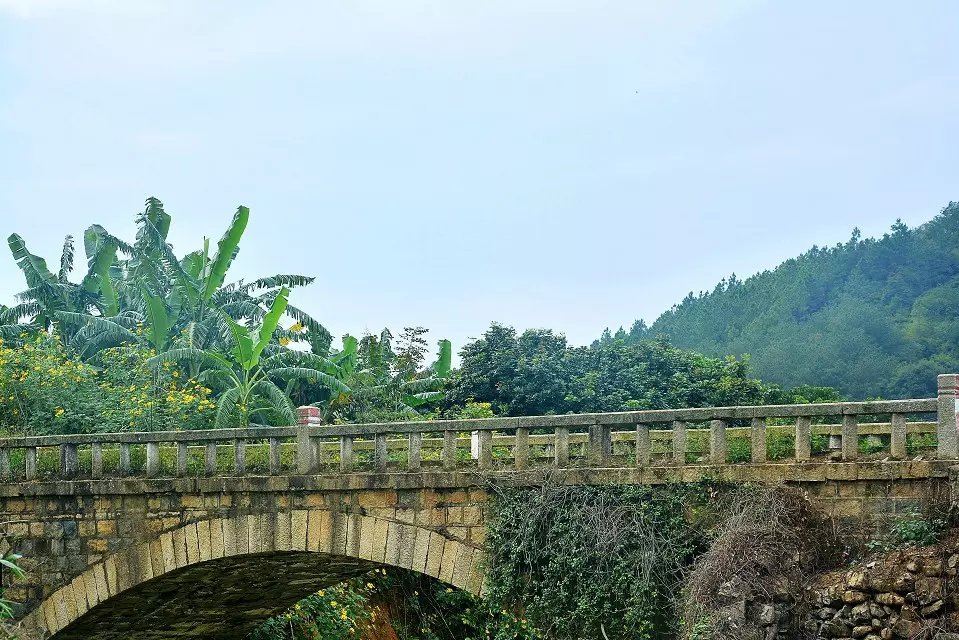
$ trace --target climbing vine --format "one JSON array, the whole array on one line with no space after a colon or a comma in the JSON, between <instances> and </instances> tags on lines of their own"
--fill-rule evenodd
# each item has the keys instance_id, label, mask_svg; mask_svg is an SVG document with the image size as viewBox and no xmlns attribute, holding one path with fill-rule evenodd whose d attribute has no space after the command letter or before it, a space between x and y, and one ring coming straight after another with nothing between
<instances>
[{"instance_id":1,"label":"climbing vine","mask_svg":"<svg viewBox=\"0 0 959 640\"><path fill-rule=\"evenodd\" d=\"M703 498L703 487L563 486L546 482L541 488L497 488L492 504L488 541L490 552L486 604L490 611L527 622L539 637L562 640L581 638L645 640L672 636L677 630L673 598L683 573L704 541L699 531L689 524L688 510ZM496 640L513 639L509 632L494 624L487 636Z\"/></svg>"}]
</instances>

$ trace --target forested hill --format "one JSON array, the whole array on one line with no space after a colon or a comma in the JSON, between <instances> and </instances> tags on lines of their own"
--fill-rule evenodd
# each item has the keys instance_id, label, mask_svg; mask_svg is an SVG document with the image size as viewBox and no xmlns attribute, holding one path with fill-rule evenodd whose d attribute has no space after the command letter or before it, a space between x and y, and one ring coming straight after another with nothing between
<instances>
[{"instance_id":1,"label":"forested hill","mask_svg":"<svg viewBox=\"0 0 959 640\"><path fill-rule=\"evenodd\" d=\"M754 373L763 379L787 386L810 384L838 387L848 398L887 397L927 397L935 394L935 374L959 371L959 203L951 203L931 221L912 230L898 220L884 237L863 239L856 229L848 242L828 248L815 247L800 256L742 281L733 276L719 283L712 292L689 296L646 328L641 322L619 336L629 341L666 335L672 344L716 356L750 354Z\"/></svg>"}]
</instances>

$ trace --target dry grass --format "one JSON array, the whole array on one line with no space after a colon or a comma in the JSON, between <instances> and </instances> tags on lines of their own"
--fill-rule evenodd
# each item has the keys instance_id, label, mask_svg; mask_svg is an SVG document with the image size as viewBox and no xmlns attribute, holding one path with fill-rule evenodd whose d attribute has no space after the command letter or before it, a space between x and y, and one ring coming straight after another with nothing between
<instances>
[{"instance_id":1,"label":"dry grass","mask_svg":"<svg viewBox=\"0 0 959 640\"><path fill-rule=\"evenodd\" d=\"M752 605L781 602L797 605L808 580L818 568L833 564L841 553L833 523L818 516L805 498L797 492L784 489L747 488L725 496L726 506L717 510L726 515L714 528L712 542L708 550L698 558L688 576L681 609L686 638L698 640L707 628L710 640L752 640L763 637L762 628L747 615L745 620L728 614L744 599Z\"/></svg>"}]
</instances>

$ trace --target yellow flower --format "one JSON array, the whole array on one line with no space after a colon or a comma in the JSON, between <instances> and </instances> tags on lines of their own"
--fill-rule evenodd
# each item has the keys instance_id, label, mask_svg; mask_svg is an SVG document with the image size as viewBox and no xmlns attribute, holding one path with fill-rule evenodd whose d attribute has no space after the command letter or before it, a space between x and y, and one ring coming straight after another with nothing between
<instances>
[{"instance_id":1,"label":"yellow flower","mask_svg":"<svg viewBox=\"0 0 959 640\"><path fill-rule=\"evenodd\" d=\"M282 336L279 340L280 345L283 346L287 346L291 342L289 338L283 337Z\"/></svg>"},{"instance_id":2,"label":"yellow flower","mask_svg":"<svg viewBox=\"0 0 959 640\"><path fill-rule=\"evenodd\" d=\"M299 321L291 326L289 330L294 333L298 333L302 331L304 328L303 326Z\"/></svg>"},{"instance_id":3,"label":"yellow flower","mask_svg":"<svg viewBox=\"0 0 959 640\"><path fill-rule=\"evenodd\" d=\"M62 408L56 408L55 411L55 416L58 417L62 416L65 412L66 411Z\"/></svg>"}]
</instances>

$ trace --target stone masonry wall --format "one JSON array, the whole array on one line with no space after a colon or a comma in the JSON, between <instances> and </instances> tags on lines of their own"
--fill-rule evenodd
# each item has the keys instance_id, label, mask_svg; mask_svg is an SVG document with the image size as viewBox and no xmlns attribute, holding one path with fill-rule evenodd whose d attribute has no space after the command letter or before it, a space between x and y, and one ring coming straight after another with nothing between
<instances>
[{"instance_id":1,"label":"stone masonry wall","mask_svg":"<svg viewBox=\"0 0 959 640\"><path fill-rule=\"evenodd\" d=\"M111 609L123 610L122 598L138 585L213 559L302 550L357 560L355 573L383 563L417 570L476 593L483 584L480 571L485 530L483 515L486 493L475 488L369 489L313 490L287 486L281 478L259 479L240 479L213 491L189 481L151 482L129 480L101 482L95 495L88 483L77 483L57 496L49 492L0 499L0 516L28 577L10 585L6 595L34 612L25 623L38 629L39 638L82 621L96 606L100 617ZM321 574L316 585L306 580L300 590L279 598L257 620L282 610L319 588L350 573L348 566L327 581ZM101 624L88 638L110 638L112 631ZM258 590L252 601L263 607L263 594L273 592ZM273 573L274 579L282 579L283 571ZM175 611L167 617L176 621Z\"/></svg>"},{"instance_id":2,"label":"stone masonry wall","mask_svg":"<svg viewBox=\"0 0 959 640\"><path fill-rule=\"evenodd\" d=\"M959 640L959 537L951 537L941 544L925 548L894 551L846 570L827 573L818 578L810 593L812 611L804 627L811 638L862 638L866 640L908 639L913 640Z\"/></svg>"},{"instance_id":3,"label":"stone masonry wall","mask_svg":"<svg viewBox=\"0 0 959 640\"><path fill-rule=\"evenodd\" d=\"M107 624L111 613L149 605L151 596L163 586L204 583L210 573L186 573L218 559L235 559L219 566L221 572L242 565L248 556L281 557L270 571L283 581L283 557L289 568L309 566L299 551L322 554L337 567L327 574L315 568L316 579L302 581L302 597L321 584L383 563L416 570L477 594L482 591L488 479L533 487L544 481L541 473L422 472L418 473L364 473L300 476L115 479L0 484L0 521L6 522L6 539L22 557L27 579L9 584L8 597L23 604L24 623L40 639L64 629L57 638L83 637L74 633L96 617L100 635L86 631L88 638L130 637L132 631ZM697 465L640 469L569 469L551 472L550 480L572 484L662 484L708 480L784 484L801 488L827 513L841 519L880 518L948 495L948 466L934 461L864 461L844 463ZM206 612L186 599L167 606L168 620L208 618L206 635L171 635L162 629L138 630L140 637L221 637L214 621L225 614L212 603ZM287 591L268 604L236 593L245 625L294 603L300 592ZM242 579L231 588L242 589Z\"/></svg>"}]
</instances>

